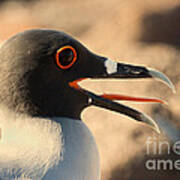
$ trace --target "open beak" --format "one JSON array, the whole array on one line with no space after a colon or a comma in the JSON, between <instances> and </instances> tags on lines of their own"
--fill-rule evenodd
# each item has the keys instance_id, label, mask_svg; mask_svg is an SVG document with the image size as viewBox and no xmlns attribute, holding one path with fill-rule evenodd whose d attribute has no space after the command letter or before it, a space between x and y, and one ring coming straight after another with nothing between
<instances>
[{"instance_id":1,"label":"open beak","mask_svg":"<svg viewBox=\"0 0 180 180\"><path fill-rule=\"evenodd\" d=\"M87 90L81 87L78 83L83 80L87 78L88 77L83 77L85 78L78 79L74 81L69 83L70 87L71 87L85 95L89 97L89 105L93 105L108 109L114 111L115 111L128 116L138 121L140 121L144 122L149 125L153 128L159 133L160 133L160 129L155 121L151 118L145 114L134 109L113 101L113 100L126 101L145 102L149 102L160 103L165 104L165 102L159 99L151 98L141 98L128 96L113 94L106 94L98 95ZM162 73L152 69L141 66L137 66L126 64L114 62L108 59L107 59L103 62L104 66L104 72L98 73L91 78L95 78L128 78L153 78L159 80L163 82L171 88L173 92L175 92L175 88L172 83L167 76Z\"/></svg>"}]
</instances>

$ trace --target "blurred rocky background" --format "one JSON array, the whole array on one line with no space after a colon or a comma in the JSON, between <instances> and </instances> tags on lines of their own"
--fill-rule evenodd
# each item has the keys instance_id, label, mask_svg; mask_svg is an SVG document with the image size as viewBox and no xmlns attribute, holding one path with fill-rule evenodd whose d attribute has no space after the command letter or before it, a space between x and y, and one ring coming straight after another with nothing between
<instances>
[{"instance_id":1,"label":"blurred rocky background","mask_svg":"<svg viewBox=\"0 0 180 180\"><path fill-rule=\"evenodd\" d=\"M106 92L127 94L126 95L158 97L168 101L169 105L165 106L153 104L140 104L124 103L148 114L161 124L169 136L175 133L176 143L179 139L180 123L180 0L113 0L109 1L103 0L39 0L0 0L0 41L2 42L12 35L23 30L33 28L51 28L60 30L69 33L78 39L93 51L119 61L144 65L157 69L168 75L176 87L177 92L175 95L162 83L150 80L110 81L90 81L82 83L84 86L98 93ZM83 119L92 131L97 141L101 156L102 176L102 180L166 180L180 180L180 155L174 151L172 142L170 154L168 145L164 144L163 151L159 153L152 151L149 155L147 152L147 146L148 138L151 139L151 150L153 150L155 145L159 146L159 142L167 142L167 138L163 135L159 135L146 125L140 123L136 123L128 118L116 113L94 107L90 107L83 112ZM166 168L162 163L159 169L150 170L146 167L149 160L155 160L152 162L158 162L158 160L169 160L174 164L167 164Z\"/></svg>"}]
</instances>

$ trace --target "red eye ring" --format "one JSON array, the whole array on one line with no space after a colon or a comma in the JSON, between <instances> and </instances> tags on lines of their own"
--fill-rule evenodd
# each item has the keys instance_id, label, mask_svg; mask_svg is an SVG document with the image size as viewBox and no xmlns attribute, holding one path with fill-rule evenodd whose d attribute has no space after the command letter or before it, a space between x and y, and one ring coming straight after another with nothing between
<instances>
[{"instance_id":1,"label":"red eye ring","mask_svg":"<svg viewBox=\"0 0 180 180\"><path fill-rule=\"evenodd\" d=\"M72 46L68 45L67 46L61 47L61 48L57 50L56 57L56 62L58 66L62 69L67 69L71 67L75 62L77 59L77 52L76 51ZM59 56L62 51L66 50L69 49L73 52L73 59L71 63L67 65L62 65L60 62Z\"/></svg>"}]
</instances>

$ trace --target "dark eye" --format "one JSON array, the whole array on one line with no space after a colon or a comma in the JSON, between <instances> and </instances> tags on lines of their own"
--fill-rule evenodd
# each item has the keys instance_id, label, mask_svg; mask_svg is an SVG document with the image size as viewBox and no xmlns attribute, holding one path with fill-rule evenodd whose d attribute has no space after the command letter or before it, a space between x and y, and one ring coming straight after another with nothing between
<instances>
[{"instance_id":1,"label":"dark eye","mask_svg":"<svg viewBox=\"0 0 180 180\"><path fill-rule=\"evenodd\" d=\"M71 67L75 62L77 59L77 53L75 49L71 46L65 46L61 48L57 51L56 56L56 62L58 66L62 69L67 69Z\"/></svg>"}]
</instances>

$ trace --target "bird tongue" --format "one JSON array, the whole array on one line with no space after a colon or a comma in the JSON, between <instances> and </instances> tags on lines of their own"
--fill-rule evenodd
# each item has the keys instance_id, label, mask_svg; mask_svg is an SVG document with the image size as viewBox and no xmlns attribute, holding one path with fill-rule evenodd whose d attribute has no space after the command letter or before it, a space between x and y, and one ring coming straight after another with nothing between
<instances>
[{"instance_id":1,"label":"bird tongue","mask_svg":"<svg viewBox=\"0 0 180 180\"><path fill-rule=\"evenodd\" d=\"M152 103L156 103L167 104L166 102L160 99L154 98L148 98L136 97L123 95L117 94L103 94L98 96L100 96L100 97L110 100L126 101L141 102ZM70 87L71 87L77 90L82 90L82 86L81 88L80 85L78 83L88 78L81 78L79 79L78 79L74 81L69 83Z\"/></svg>"},{"instance_id":2,"label":"bird tongue","mask_svg":"<svg viewBox=\"0 0 180 180\"><path fill-rule=\"evenodd\" d=\"M135 97L123 95L117 94L119 95L115 94L104 94L102 95L101 96L101 97L111 100L127 101L141 102L156 103L167 104L166 102L160 99L154 98L149 98Z\"/></svg>"}]
</instances>

